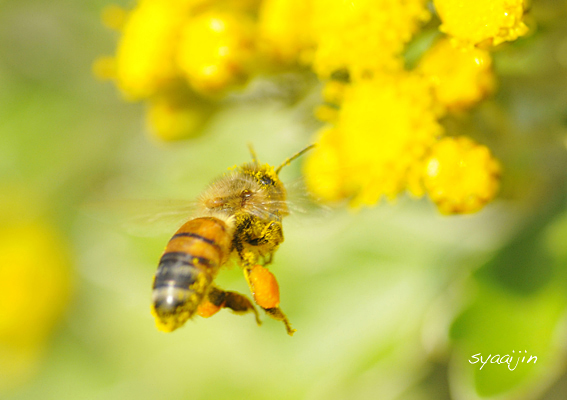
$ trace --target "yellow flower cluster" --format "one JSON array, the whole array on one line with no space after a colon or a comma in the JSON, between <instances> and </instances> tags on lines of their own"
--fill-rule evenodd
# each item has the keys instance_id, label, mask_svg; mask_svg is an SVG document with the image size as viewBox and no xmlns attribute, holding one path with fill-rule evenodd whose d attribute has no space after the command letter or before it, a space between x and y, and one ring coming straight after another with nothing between
<instances>
[{"instance_id":1,"label":"yellow flower cluster","mask_svg":"<svg viewBox=\"0 0 567 400\"><path fill-rule=\"evenodd\" d=\"M352 79L368 77L383 71L396 71L402 68L403 62L400 56L406 44L418 29L421 22L429 18L425 0L360 0L354 1L332 0L313 0L312 31L316 48L314 53L313 68L321 78L328 78L336 70L347 69Z\"/></svg>"},{"instance_id":2,"label":"yellow flower cluster","mask_svg":"<svg viewBox=\"0 0 567 400\"><path fill-rule=\"evenodd\" d=\"M229 89L244 83L258 67L257 57L256 26L251 17L257 8L260 1L252 0L245 1L227 0L140 0L135 8L128 12L111 5L102 13L106 25L120 30L121 36L114 59L102 58L95 63L93 72L100 77L113 79L126 98L133 101L146 100L148 104L148 121L152 132L164 140L174 140L188 137L197 133L215 110L213 100Z\"/></svg>"},{"instance_id":3,"label":"yellow flower cluster","mask_svg":"<svg viewBox=\"0 0 567 400\"><path fill-rule=\"evenodd\" d=\"M434 3L442 21L440 30L452 36L441 37L424 53L414 69L403 71L402 49L381 43L381 54L356 54L357 43L368 43L362 36L350 43L350 32L364 31L366 23L371 24L378 20L368 15L379 14L388 27L397 31L380 32L365 28L375 41L377 35L387 35L389 40L396 37L401 48L415 32L415 24L426 19L426 11L419 12L417 2L402 17L396 8L379 7L387 2L376 1L344 2L341 16L331 20L329 31L336 29L335 34L325 33L334 52L323 68L318 62L324 57L318 53L323 45L317 42L313 68L323 79L340 70L347 70L349 82L328 81L323 91L324 104L316 110L315 115L328 124L318 132L318 147L308 156L304 168L308 187L323 200L334 201L349 199L352 206L376 204L382 196L393 199L405 189L416 196L427 194L443 214L476 212L493 199L499 187L500 166L488 149L465 137L447 138L439 120L449 113L465 112L495 90L495 81L489 47L518 37L527 31L521 20L523 9L521 0L504 0L469 2L458 0L439 0ZM386 54L392 59L389 63L380 62ZM360 6L356 13L347 6ZM328 5L329 13L333 14L333 5ZM350 28L346 28L345 20L349 20ZM403 2L407 7L412 2Z\"/></svg>"},{"instance_id":4,"label":"yellow flower cluster","mask_svg":"<svg viewBox=\"0 0 567 400\"><path fill-rule=\"evenodd\" d=\"M347 196L353 198L353 205L373 205L384 195L392 199L405 188L414 173L413 168L424 156L441 132L441 128L431 110L433 100L428 85L418 75L401 72L397 74L378 75L372 79L361 81L345 88L341 107L333 127L323 129L316 148L306 162L305 169L308 186L321 197L331 200ZM321 173L326 174L323 180Z\"/></svg>"},{"instance_id":5,"label":"yellow flower cluster","mask_svg":"<svg viewBox=\"0 0 567 400\"><path fill-rule=\"evenodd\" d=\"M400 55L421 22L429 17L424 0L360 0L353 2L338 0L140 0L130 12L110 5L103 13L104 24L121 32L115 58L100 58L94 65L95 74L100 77L113 79L126 98L133 101L145 100L149 106L148 119L152 132L164 140L180 139L197 133L215 109L211 104L232 89L241 87L253 76L261 72L276 71L300 65L310 65L324 79L337 69L348 69L350 74L361 76L372 74L377 69L400 70L402 66Z\"/></svg>"},{"instance_id":6,"label":"yellow flower cluster","mask_svg":"<svg viewBox=\"0 0 567 400\"><path fill-rule=\"evenodd\" d=\"M470 167L458 173L471 174L471 167L490 178L470 187L479 204L448 194L451 189L440 185L457 186L473 180L454 181L460 174L452 174L450 179L432 179L429 157L435 154L444 134L440 119L449 113L462 112L477 104L496 89L489 46L516 39L527 32L522 20L524 0L434 0L434 7L442 23L438 29L445 34L425 51L415 68L407 70L404 55L407 44L419 33L421 25L431 19L427 0L161 0L139 0L135 8L127 13L113 6L104 13L107 25L120 29L122 34L114 61L102 60L94 66L100 75L111 75L128 98L148 101L148 120L159 137L166 140L180 139L198 132L213 112L218 99L260 73L309 67L324 83L324 103L315 110L316 117L328 124L318 133L318 146L307 159L305 171L309 188L324 200L350 199L355 206L376 204L382 196L392 199L406 189L418 197L427 192L443 212L469 212L477 210L494 197L498 183L495 160L487 153L492 163L466 163ZM462 141L456 140L461 145L445 147L464 160L468 157ZM446 156L437 158L437 163L452 163L455 159ZM474 145L476 150L489 151L482 146Z\"/></svg>"},{"instance_id":7,"label":"yellow flower cluster","mask_svg":"<svg viewBox=\"0 0 567 400\"><path fill-rule=\"evenodd\" d=\"M61 319L69 303L72 287L71 264L69 246L58 229L50 222L40 216L45 206L40 196L35 196L22 186L1 182L0 188L0 396L33 377L41 363L50 337L54 329Z\"/></svg>"}]
</instances>

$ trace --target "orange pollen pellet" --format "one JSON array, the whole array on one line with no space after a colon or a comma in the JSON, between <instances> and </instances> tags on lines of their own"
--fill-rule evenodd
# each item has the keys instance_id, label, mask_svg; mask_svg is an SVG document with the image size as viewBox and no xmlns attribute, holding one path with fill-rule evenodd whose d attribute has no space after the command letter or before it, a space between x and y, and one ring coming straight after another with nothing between
<instances>
[{"instance_id":1,"label":"orange pollen pellet","mask_svg":"<svg viewBox=\"0 0 567 400\"><path fill-rule=\"evenodd\" d=\"M221 308L221 306L217 306L207 300L205 300L201 303L200 303L197 309L197 314L202 317L207 318L212 316L218 312Z\"/></svg>"},{"instance_id":2,"label":"orange pollen pellet","mask_svg":"<svg viewBox=\"0 0 567 400\"><path fill-rule=\"evenodd\" d=\"M249 279L255 301L262 308L266 309L278 307L279 303L279 287L274 275L265 268L259 265L255 265L250 272Z\"/></svg>"}]
</instances>

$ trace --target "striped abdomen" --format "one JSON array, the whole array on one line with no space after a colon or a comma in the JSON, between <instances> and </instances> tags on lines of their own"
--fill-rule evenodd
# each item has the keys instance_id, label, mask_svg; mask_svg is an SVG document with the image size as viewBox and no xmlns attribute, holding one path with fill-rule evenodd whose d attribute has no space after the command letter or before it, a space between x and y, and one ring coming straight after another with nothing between
<instances>
[{"instance_id":1,"label":"striped abdomen","mask_svg":"<svg viewBox=\"0 0 567 400\"><path fill-rule=\"evenodd\" d=\"M169 242L161 258L154 279L152 312L156 319L157 326L160 330L169 332L183 325L196 311L197 307L205 295L219 269L227 260L231 251L231 235L226 224L217 218L207 217L193 219L184 224L174 235Z\"/></svg>"}]
</instances>

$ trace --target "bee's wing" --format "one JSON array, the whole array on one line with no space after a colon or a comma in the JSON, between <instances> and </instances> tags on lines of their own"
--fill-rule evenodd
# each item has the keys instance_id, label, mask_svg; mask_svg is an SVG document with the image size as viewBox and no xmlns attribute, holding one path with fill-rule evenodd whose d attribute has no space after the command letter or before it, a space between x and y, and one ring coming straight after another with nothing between
<instances>
[{"instance_id":1,"label":"bee's wing","mask_svg":"<svg viewBox=\"0 0 567 400\"><path fill-rule=\"evenodd\" d=\"M288 183L286 185L288 196L287 204L291 215L297 214L317 218L324 217L330 213L332 209L307 189L303 177Z\"/></svg>"},{"instance_id":2,"label":"bee's wing","mask_svg":"<svg viewBox=\"0 0 567 400\"><path fill-rule=\"evenodd\" d=\"M272 220L279 221L284 216L288 214L283 212L285 211L287 206L287 200L278 201L280 200L267 200L263 202L256 202L251 204L247 206L247 209L250 214L254 215L263 220Z\"/></svg>"},{"instance_id":3,"label":"bee's wing","mask_svg":"<svg viewBox=\"0 0 567 400\"><path fill-rule=\"evenodd\" d=\"M299 179L290 183L286 183L287 198L284 200L265 200L264 202L254 203L250 206L249 210L252 214L257 216L262 219L279 220L286 215L272 210L287 210L290 216L295 217L301 216L301 220L306 218L312 219L322 218L330 212L330 208L326 206L309 193L306 189L302 179ZM300 218L291 218L295 220Z\"/></svg>"},{"instance_id":4,"label":"bee's wing","mask_svg":"<svg viewBox=\"0 0 567 400\"><path fill-rule=\"evenodd\" d=\"M185 200L144 200L122 199L120 200L108 200L84 204L82 208L83 213L88 216L104 223L115 227L135 236L154 236L167 233L171 234L185 222L194 217L198 203Z\"/></svg>"}]
</instances>

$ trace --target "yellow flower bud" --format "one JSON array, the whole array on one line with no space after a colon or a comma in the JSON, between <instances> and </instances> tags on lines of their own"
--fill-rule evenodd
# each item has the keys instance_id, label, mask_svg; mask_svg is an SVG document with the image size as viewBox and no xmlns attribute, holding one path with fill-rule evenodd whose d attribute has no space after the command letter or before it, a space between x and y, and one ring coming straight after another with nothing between
<instances>
[{"instance_id":1,"label":"yellow flower bud","mask_svg":"<svg viewBox=\"0 0 567 400\"><path fill-rule=\"evenodd\" d=\"M254 24L244 14L208 12L189 19L182 28L177 56L177 62L181 71L191 86L198 92L209 95L215 95L233 85L243 83L252 71L255 52Z\"/></svg>"},{"instance_id":2,"label":"yellow flower bud","mask_svg":"<svg viewBox=\"0 0 567 400\"><path fill-rule=\"evenodd\" d=\"M212 114L213 108L210 104L200 101L196 98L179 98L171 95L158 96L150 101L147 113L147 120L151 133L161 140L166 141L173 141L187 138L199 134L201 130Z\"/></svg>"},{"instance_id":3,"label":"yellow flower bud","mask_svg":"<svg viewBox=\"0 0 567 400\"><path fill-rule=\"evenodd\" d=\"M178 31L185 18L178 8L173 7L171 1L142 1L130 14L123 28L122 35L118 46L116 58L116 74L117 84L129 99L136 100L150 97L169 85L177 76L177 68L174 63L174 52L176 48Z\"/></svg>"},{"instance_id":4,"label":"yellow flower bud","mask_svg":"<svg viewBox=\"0 0 567 400\"><path fill-rule=\"evenodd\" d=\"M101 18L105 26L111 29L117 30L121 30L127 18L127 11L123 8L117 5L108 5L103 9L102 13Z\"/></svg>"},{"instance_id":5,"label":"yellow flower bud","mask_svg":"<svg viewBox=\"0 0 567 400\"><path fill-rule=\"evenodd\" d=\"M329 80L325 85L322 92L323 98L327 103L335 104L337 105L341 103L344 96L345 89L347 85L345 83L335 80Z\"/></svg>"},{"instance_id":6,"label":"yellow flower bud","mask_svg":"<svg viewBox=\"0 0 567 400\"><path fill-rule=\"evenodd\" d=\"M525 34L528 29L522 21L524 0L434 0L434 4L438 14L442 20L441 31L466 43L475 44L488 40L492 41L494 45L507 41L511 41Z\"/></svg>"},{"instance_id":7,"label":"yellow flower bud","mask_svg":"<svg viewBox=\"0 0 567 400\"><path fill-rule=\"evenodd\" d=\"M462 46L446 38L439 41L425 53L418 66L417 70L422 73L431 84L434 90L436 98L444 110L453 111L460 111L468 108L481 101L484 97L493 92L495 84L495 80L492 68L492 59L488 51L475 48Z\"/></svg>"},{"instance_id":8,"label":"yellow flower bud","mask_svg":"<svg viewBox=\"0 0 567 400\"><path fill-rule=\"evenodd\" d=\"M338 109L330 105L325 104L315 107L314 115L317 119L324 122L329 122L331 123L336 122L338 115Z\"/></svg>"},{"instance_id":9,"label":"yellow flower bud","mask_svg":"<svg viewBox=\"0 0 567 400\"><path fill-rule=\"evenodd\" d=\"M274 63L281 63L285 65L304 62L308 60L312 51L313 43L311 25L311 2L303 0L264 0L260 8L258 26L259 24L259 34L262 40L263 51L272 59Z\"/></svg>"},{"instance_id":10,"label":"yellow flower bud","mask_svg":"<svg viewBox=\"0 0 567 400\"><path fill-rule=\"evenodd\" d=\"M470 213L478 211L496 196L499 185L500 167L498 162L492 155L487 147L478 144L466 137L444 138L435 144L425 164L424 181L425 191L443 214Z\"/></svg>"},{"instance_id":11,"label":"yellow flower bud","mask_svg":"<svg viewBox=\"0 0 567 400\"><path fill-rule=\"evenodd\" d=\"M112 79L116 77L116 62L115 58L111 57L100 57L95 60L92 66L92 71L95 76L99 79L104 80Z\"/></svg>"}]
</instances>

